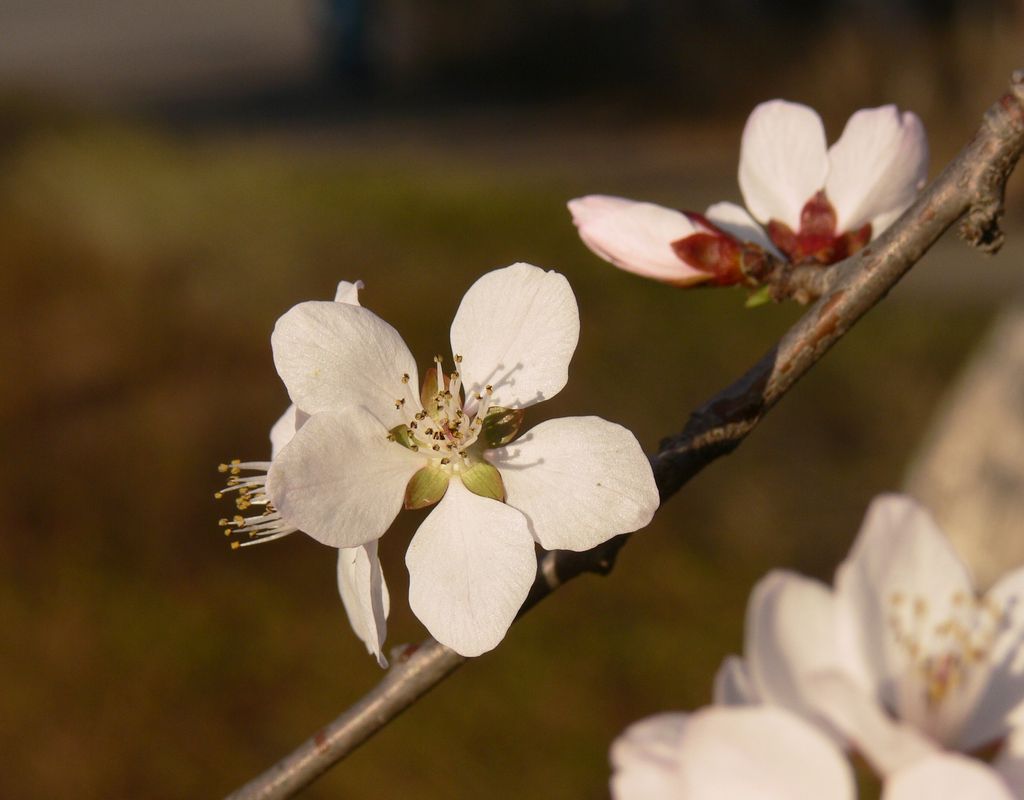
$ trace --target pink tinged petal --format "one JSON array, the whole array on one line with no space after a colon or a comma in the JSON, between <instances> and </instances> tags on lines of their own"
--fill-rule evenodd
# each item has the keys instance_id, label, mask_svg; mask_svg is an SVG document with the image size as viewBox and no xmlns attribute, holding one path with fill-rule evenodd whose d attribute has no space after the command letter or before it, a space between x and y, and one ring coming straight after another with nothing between
<instances>
[{"instance_id":1,"label":"pink tinged petal","mask_svg":"<svg viewBox=\"0 0 1024 800\"><path fill-rule=\"evenodd\" d=\"M872 235L876 236L911 204L927 178L928 146L926 134L919 118L911 112L900 113L894 104L881 107L857 111L850 118L841 136L829 150L830 168L825 190L836 211L838 232L855 231L868 222L872 224Z\"/></svg>"},{"instance_id":2,"label":"pink tinged petal","mask_svg":"<svg viewBox=\"0 0 1024 800\"><path fill-rule=\"evenodd\" d=\"M389 428L406 421L416 412L411 405L418 402L408 386L418 386L416 366L412 355L396 330L372 312L359 306L334 301L310 301L295 306L279 319L271 336L275 365L294 403L310 414L351 405L364 405L380 416ZM395 408L396 401L405 398L410 401L400 410ZM403 384L402 379L405 374L410 376L408 383Z\"/></svg>"},{"instance_id":3,"label":"pink tinged petal","mask_svg":"<svg viewBox=\"0 0 1024 800\"><path fill-rule=\"evenodd\" d=\"M814 710L804 694L807 675L817 671L839 668L834 602L831 590L819 582L793 573L774 571L760 581L752 593L747 610L745 652L751 682L757 695L765 702L780 705L809 717L814 717Z\"/></svg>"},{"instance_id":4,"label":"pink tinged petal","mask_svg":"<svg viewBox=\"0 0 1024 800\"><path fill-rule=\"evenodd\" d=\"M804 206L825 184L829 168L824 127L818 114L807 106L781 100L775 100L759 104L748 118L742 137L739 170L739 183L746 207L757 220L766 225L771 219L781 222L794 231L799 229L801 212Z\"/></svg>"},{"instance_id":5,"label":"pink tinged petal","mask_svg":"<svg viewBox=\"0 0 1024 800\"><path fill-rule=\"evenodd\" d=\"M900 495L884 495L873 500L848 558L837 570L836 597L841 651L849 671L901 717L907 719L941 738L941 731L931 730L933 721L919 670L920 661L930 655L944 655L947 640L929 634L939 624L957 617L957 604L974 596L968 572L928 513L911 498ZM940 707L944 715L965 715L968 709L954 706L959 696L947 696ZM913 657L905 636L896 635L902 630L918 633L920 647ZM947 718L942 725L948 730L956 729L956 720ZM943 652L931 652L938 646Z\"/></svg>"},{"instance_id":6,"label":"pink tinged petal","mask_svg":"<svg viewBox=\"0 0 1024 800\"><path fill-rule=\"evenodd\" d=\"M649 461L633 434L625 428L597 417L570 417L543 422L504 448L488 451L487 457L500 472L505 487L507 503L525 514L533 535L545 549L587 550L619 534L633 531L648 525L659 504L659 496Z\"/></svg>"},{"instance_id":7,"label":"pink tinged petal","mask_svg":"<svg viewBox=\"0 0 1024 800\"><path fill-rule=\"evenodd\" d=\"M937 747L910 725L894 722L872 696L856 685L847 675L834 671L813 674L805 679L805 695L822 718L849 740L880 775L889 775L910 764L937 751Z\"/></svg>"},{"instance_id":8,"label":"pink tinged petal","mask_svg":"<svg viewBox=\"0 0 1024 800\"><path fill-rule=\"evenodd\" d=\"M750 215L745 208L731 202L720 202L711 206L706 210L705 215L709 221L741 241L755 244L781 260L787 259L772 242L763 228Z\"/></svg>"},{"instance_id":9,"label":"pink tinged petal","mask_svg":"<svg viewBox=\"0 0 1024 800\"><path fill-rule=\"evenodd\" d=\"M365 286L362 280L355 281L357 282L340 281L337 287L335 297L336 302L359 306L359 293Z\"/></svg>"},{"instance_id":10,"label":"pink tinged petal","mask_svg":"<svg viewBox=\"0 0 1024 800\"><path fill-rule=\"evenodd\" d=\"M972 670L985 672L980 677L983 685L980 695L956 742L957 748L969 752L1001 738L1013 727L1024 721L1024 569L1018 569L999 580L988 593L978 609L979 636L982 646L967 667ZM994 639L988 642L988 631L992 632Z\"/></svg>"},{"instance_id":11,"label":"pink tinged petal","mask_svg":"<svg viewBox=\"0 0 1024 800\"><path fill-rule=\"evenodd\" d=\"M762 699L753 685L748 672L746 664L742 659L736 656L728 656L723 662L714 679L713 696L713 702L717 705L749 705L761 703Z\"/></svg>"},{"instance_id":12,"label":"pink tinged petal","mask_svg":"<svg viewBox=\"0 0 1024 800\"><path fill-rule=\"evenodd\" d=\"M885 783L881 800L1014 800L1015 796L996 771L983 762L957 754L943 753L930 756L912 764L896 773Z\"/></svg>"},{"instance_id":13,"label":"pink tinged petal","mask_svg":"<svg viewBox=\"0 0 1024 800\"><path fill-rule=\"evenodd\" d=\"M592 195L570 201L568 206L583 242L598 256L623 269L650 278L682 286L703 282L712 276L687 264L674 251L672 243L694 234L706 231L681 212L653 204L600 195Z\"/></svg>"},{"instance_id":14,"label":"pink tinged petal","mask_svg":"<svg viewBox=\"0 0 1024 800\"><path fill-rule=\"evenodd\" d=\"M375 656L381 668L387 668L388 662L381 650L386 636L386 621L389 611L390 600L377 552L378 543L374 541L360 547L338 549L337 579L339 591L350 625L358 637L365 645L369 654Z\"/></svg>"},{"instance_id":15,"label":"pink tinged petal","mask_svg":"<svg viewBox=\"0 0 1024 800\"><path fill-rule=\"evenodd\" d=\"M450 335L453 354L462 355L460 371L467 394L484 391L487 385L493 386L492 405L514 408L522 408L552 397L564 387L568 378L568 367L579 339L579 313L575 297L564 275L527 264L520 263L485 274L474 283L463 298L452 324Z\"/></svg>"},{"instance_id":16,"label":"pink tinged petal","mask_svg":"<svg viewBox=\"0 0 1024 800\"><path fill-rule=\"evenodd\" d=\"M406 553L406 563L410 576L409 599L411 609L436 640L466 657L476 656L492 649L501 641L527 596L536 574L536 558L534 544L523 515L508 505L472 494L457 480L452 480L444 497L418 529Z\"/></svg>"},{"instance_id":17,"label":"pink tinged petal","mask_svg":"<svg viewBox=\"0 0 1024 800\"><path fill-rule=\"evenodd\" d=\"M765 706L738 708L711 707L690 715L663 715L632 727L613 745L612 759L616 772L611 783L615 800L646 800L650 796L690 800L714 800L755 797L767 800L844 800L855 797L852 773L841 751L816 729L798 717L778 708ZM659 787L658 777L666 791L662 794L643 795L632 788ZM649 729L655 726L663 727L662 733Z\"/></svg>"},{"instance_id":18,"label":"pink tinged petal","mask_svg":"<svg viewBox=\"0 0 1024 800\"><path fill-rule=\"evenodd\" d=\"M386 426L362 407L352 407L313 415L272 463L267 480L271 499L283 517L321 543L334 547L356 547L376 540L387 530L402 506L406 485L414 473L425 464L424 458L388 439Z\"/></svg>"}]
</instances>

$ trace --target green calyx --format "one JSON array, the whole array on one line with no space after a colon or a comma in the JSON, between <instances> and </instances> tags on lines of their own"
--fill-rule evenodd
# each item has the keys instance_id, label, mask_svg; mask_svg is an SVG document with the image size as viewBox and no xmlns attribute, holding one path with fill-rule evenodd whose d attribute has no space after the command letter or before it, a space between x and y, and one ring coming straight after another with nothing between
<instances>
[{"instance_id":1,"label":"green calyx","mask_svg":"<svg viewBox=\"0 0 1024 800\"><path fill-rule=\"evenodd\" d=\"M479 496L504 502L506 497L504 486L500 473L495 467L488 463L481 461L463 471L459 475L465 487L471 492Z\"/></svg>"},{"instance_id":2,"label":"green calyx","mask_svg":"<svg viewBox=\"0 0 1024 800\"><path fill-rule=\"evenodd\" d=\"M763 286L749 295L745 302L745 307L749 309L759 307L773 302L772 292L770 286Z\"/></svg>"},{"instance_id":3,"label":"green calyx","mask_svg":"<svg viewBox=\"0 0 1024 800\"><path fill-rule=\"evenodd\" d=\"M426 466L417 471L410 480L406 489L404 504L406 509L419 509L435 504L444 496L448 486L450 475L446 470L433 466Z\"/></svg>"},{"instance_id":4,"label":"green calyx","mask_svg":"<svg viewBox=\"0 0 1024 800\"><path fill-rule=\"evenodd\" d=\"M512 441L518 434L526 412L520 409L510 409L502 407L492 407L483 421L480 436L489 448L493 448L502 446Z\"/></svg>"},{"instance_id":5,"label":"green calyx","mask_svg":"<svg viewBox=\"0 0 1024 800\"><path fill-rule=\"evenodd\" d=\"M409 427L403 424L390 429L388 435L388 439L397 443L416 452L419 448L415 441L415 437Z\"/></svg>"}]
</instances>

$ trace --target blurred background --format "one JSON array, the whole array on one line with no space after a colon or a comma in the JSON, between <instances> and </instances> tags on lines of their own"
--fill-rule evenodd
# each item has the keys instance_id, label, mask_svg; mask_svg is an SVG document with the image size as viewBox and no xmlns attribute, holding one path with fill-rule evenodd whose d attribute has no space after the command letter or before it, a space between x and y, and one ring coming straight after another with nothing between
<instances>
[{"instance_id":1,"label":"blurred background","mask_svg":"<svg viewBox=\"0 0 1024 800\"><path fill-rule=\"evenodd\" d=\"M781 96L819 108L833 140L855 108L893 102L920 113L932 138L933 174L965 143L1020 61L1024 16L1017 1L943 0L634 1L270 0L0 0L0 506L6 510L0 545L0 753L0 797L202 797L223 795L271 764L369 689L382 675L349 630L335 587L333 552L302 536L232 553L216 525L229 507L214 500L220 461L267 457L267 433L288 400L272 366L269 336L276 318L297 301L331 297L338 279L365 280L364 303L398 327L422 362L447 349L447 327L465 288L483 272L521 259L564 272L578 294L583 328L568 388L527 418L593 413L626 424L650 451L704 400L747 368L801 313L790 305L746 311L739 290L681 292L616 271L580 245L563 204L581 193L614 193L694 209L739 196L735 176L742 121L757 101ZM654 711L703 705L722 657L741 648L743 611L752 582L776 565L830 578L874 493L897 488L942 396L999 306L1024 286L1024 200L1019 179L1010 185L1007 249L989 261L949 237L778 407L740 450L690 483L624 551L612 577L578 579L515 626L498 651L475 660L306 793L308 797L605 797L608 744L629 723ZM381 543L393 599L389 646L424 638L405 601L404 547L421 516L407 513Z\"/></svg>"}]
</instances>

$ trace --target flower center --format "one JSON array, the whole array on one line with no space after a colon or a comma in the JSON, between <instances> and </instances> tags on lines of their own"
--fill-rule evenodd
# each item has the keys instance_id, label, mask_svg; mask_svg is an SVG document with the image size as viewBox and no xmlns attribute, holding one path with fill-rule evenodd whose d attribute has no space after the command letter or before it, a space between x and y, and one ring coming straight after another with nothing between
<instances>
[{"instance_id":1,"label":"flower center","mask_svg":"<svg viewBox=\"0 0 1024 800\"><path fill-rule=\"evenodd\" d=\"M224 530L225 537L240 534L246 537L247 541L231 540L231 549L272 541L294 532L298 529L286 524L270 500L266 490L267 473L271 462L243 462L236 459L227 464L219 464L218 472L228 474L225 488L213 494L216 499L222 499L226 493L236 492L234 500L237 511L244 512L256 507L257 512L247 516L239 513L230 518L221 518L218 523ZM250 471L257 474L243 476L242 471Z\"/></svg>"},{"instance_id":2,"label":"flower center","mask_svg":"<svg viewBox=\"0 0 1024 800\"><path fill-rule=\"evenodd\" d=\"M956 592L942 610L932 609L925 598L895 592L889 598L888 628L906 661L907 671L897 678L899 685L896 701L900 706L900 716L911 720L940 741L948 741L956 736L957 729L985 685L993 651L999 636L1010 623L1009 613L993 600Z\"/></svg>"},{"instance_id":3,"label":"flower center","mask_svg":"<svg viewBox=\"0 0 1024 800\"><path fill-rule=\"evenodd\" d=\"M427 370L418 402L409 388L406 397L395 399L395 409L417 409L406 422L391 429L387 438L432 460L432 466L440 468L449 473L457 473L469 468L480 459L478 451L484 449L478 443L485 420L492 408L491 399L493 388L488 385L482 394L475 392L463 402L462 379L458 369L463 357L457 353L454 357L455 369L445 375L442 356L434 357L435 366ZM409 387L410 377L406 374L401 377L402 384Z\"/></svg>"},{"instance_id":4,"label":"flower center","mask_svg":"<svg viewBox=\"0 0 1024 800\"><path fill-rule=\"evenodd\" d=\"M820 190L805 204L801 212L800 229L795 232L785 224L776 220L769 221L766 230L773 243L795 264L818 264L826 266L842 260L862 249L871 240L871 226L869 222L858 230L836 233L836 212L824 192Z\"/></svg>"}]
</instances>

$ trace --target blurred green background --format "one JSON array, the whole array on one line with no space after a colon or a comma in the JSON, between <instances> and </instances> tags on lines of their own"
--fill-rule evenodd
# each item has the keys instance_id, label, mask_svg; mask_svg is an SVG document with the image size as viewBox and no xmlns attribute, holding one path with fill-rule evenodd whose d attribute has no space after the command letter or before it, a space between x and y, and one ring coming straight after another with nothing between
<instances>
[{"instance_id":1,"label":"blurred green background","mask_svg":"<svg viewBox=\"0 0 1024 800\"><path fill-rule=\"evenodd\" d=\"M680 292L616 271L582 248L563 204L574 195L604 191L698 210L718 199L739 200L734 174L743 119L755 102L778 95L820 107L833 140L855 108L893 101L922 114L932 138L934 173L967 138L1016 65L1023 23L1013 4L742 3L520 3L368 3L370 18L339 32L312 7L188 3L145 23L122 3L85 11L64 0L0 7L0 340L0 505L6 512L0 547L0 711L0 797L198 797L225 794L273 762L370 688L382 675L349 630L335 588L333 552L301 536L232 553L215 524L229 509L213 500L220 460L266 457L268 429L288 401L272 365L269 338L275 319L297 301L331 297L338 279L365 280L364 303L398 327L422 362L447 349L447 328L464 290L484 271L522 259L567 274L580 302L582 333L567 389L527 418L597 413L631 427L647 450L681 427L690 411L749 366L800 313L789 306L746 311L738 290ZM743 609L752 583L775 565L829 577L874 493L895 488L943 390L1002 299L1018 289L1024 197L1011 184L1008 251L991 262L947 240L794 391L739 451L692 481L624 551L612 577L576 580L517 624L497 651L475 660L307 792L307 797L604 797L609 743L627 724L651 712L705 704L718 663L741 646ZM381 543L393 599L389 647L425 636L405 603L404 548L421 515L405 514Z\"/></svg>"}]
</instances>

